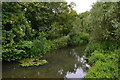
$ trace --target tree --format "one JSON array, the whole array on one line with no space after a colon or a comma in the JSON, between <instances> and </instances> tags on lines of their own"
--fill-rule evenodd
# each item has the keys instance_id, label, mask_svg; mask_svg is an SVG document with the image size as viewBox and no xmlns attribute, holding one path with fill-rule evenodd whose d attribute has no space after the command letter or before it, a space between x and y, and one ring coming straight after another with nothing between
<instances>
[{"instance_id":1,"label":"tree","mask_svg":"<svg viewBox=\"0 0 120 80\"><path fill-rule=\"evenodd\" d=\"M119 24L120 20L120 18L119 14L120 16L119 7L120 9L119 5L120 3L118 2L113 2L115 3L109 2L98 2L94 5L93 6L93 7L91 11L90 10L91 18L91 22L93 26L94 31L93 29L92 39L93 38L95 40L101 41L106 40L119 40L120 38L119 34L120 30L119 28L120 22Z\"/></svg>"}]
</instances>

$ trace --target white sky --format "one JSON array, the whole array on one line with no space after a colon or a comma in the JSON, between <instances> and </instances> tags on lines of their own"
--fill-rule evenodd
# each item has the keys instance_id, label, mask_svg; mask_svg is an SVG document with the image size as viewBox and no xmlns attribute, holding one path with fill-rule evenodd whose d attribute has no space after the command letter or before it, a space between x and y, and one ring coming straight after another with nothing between
<instances>
[{"instance_id":1,"label":"white sky","mask_svg":"<svg viewBox=\"0 0 120 80\"><path fill-rule=\"evenodd\" d=\"M71 2L74 2L76 5L77 6L73 9L77 11L77 13L81 13L87 11L88 11L92 8L92 4L96 2L98 0L65 0L69 3L68 4Z\"/></svg>"}]
</instances>

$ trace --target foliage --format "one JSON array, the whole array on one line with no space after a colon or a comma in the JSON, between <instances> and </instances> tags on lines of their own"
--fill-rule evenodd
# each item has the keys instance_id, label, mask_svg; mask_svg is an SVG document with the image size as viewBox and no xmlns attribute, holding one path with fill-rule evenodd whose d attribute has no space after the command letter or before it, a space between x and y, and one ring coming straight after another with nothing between
<instances>
[{"instance_id":1,"label":"foliage","mask_svg":"<svg viewBox=\"0 0 120 80\"><path fill-rule=\"evenodd\" d=\"M19 49L20 45L17 45L14 40L13 40L15 36L12 32L13 31L8 31L4 30L3 32L3 36L2 45L3 43L2 49L3 47L2 52L2 56L3 60L8 61L13 60L20 59L28 53L24 52L26 51L21 48L20 47Z\"/></svg>"},{"instance_id":2,"label":"foliage","mask_svg":"<svg viewBox=\"0 0 120 80\"><path fill-rule=\"evenodd\" d=\"M73 25L72 31L73 29L72 33L76 33L77 34L82 32L87 33L91 33L92 31L91 18L90 12L86 11L87 12L80 13L76 19L73 23L72 25Z\"/></svg>"},{"instance_id":3,"label":"foliage","mask_svg":"<svg viewBox=\"0 0 120 80\"><path fill-rule=\"evenodd\" d=\"M96 50L100 51L101 50L110 51L114 51L114 50L119 48L120 44L120 42L113 42L109 41L105 41L103 42L90 42L87 46L85 50L86 56L90 56L92 52L94 52Z\"/></svg>"},{"instance_id":4,"label":"foliage","mask_svg":"<svg viewBox=\"0 0 120 80\"><path fill-rule=\"evenodd\" d=\"M68 44L69 36L63 36L63 37L53 40L53 45L54 43L53 48L54 49L61 48L67 46Z\"/></svg>"},{"instance_id":5,"label":"foliage","mask_svg":"<svg viewBox=\"0 0 120 80\"><path fill-rule=\"evenodd\" d=\"M20 59L26 55L27 54L26 51L20 48L17 48L19 42L24 40L24 39L28 40L28 38L32 35L27 35L30 34L31 30L31 29L28 23L27 24L27 20L24 16L24 11L20 10L22 9L22 5L21 7L17 2L6 3L8 2L3 2L2 5L2 20L3 18L2 23L2 35L3 33L2 40L2 46L3 44L2 49L3 49L2 52L2 57L3 57L2 59L6 61L17 60L15 59Z\"/></svg>"},{"instance_id":6,"label":"foliage","mask_svg":"<svg viewBox=\"0 0 120 80\"><path fill-rule=\"evenodd\" d=\"M120 2L98 2L94 5L93 6L90 12L91 18L91 25L93 26L92 39L93 40L99 41L103 41L108 40L106 41L110 40L108 41L112 40L112 41L114 40L115 41L120 39L119 33L120 31L119 27L120 23L119 24L120 20L120 15L119 17L120 11L119 13L120 5L119 7L120 3Z\"/></svg>"},{"instance_id":7,"label":"foliage","mask_svg":"<svg viewBox=\"0 0 120 80\"><path fill-rule=\"evenodd\" d=\"M3 49L2 53L2 57L3 61L9 61L13 60L20 59L25 55L26 55L26 52L24 50L20 50L16 49L12 46L12 48L7 49Z\"/></svg>"},{"instance_id":8,"label":"foliage","mask_svg":"<svg viewBox=\"0 0 120 80\"><path fill-rule=\"evenodd\" d=\"M31 28L29 22L28 24L27 18L23 17L25 16L24 10L22 10L22 6L17 3L18 2L13 2L9 3L7 2L3 2L2 5L2 20L3 18L2 23L2 29L8 31L13 31L11 32L15 35L14 40L14 41L18 42L22 39L26 39L30 38Z\"/></svg>"},{"instance_id":9,"label":"foliage","mask_svg":"<svg viewBox=\"0 0 120 80\"><path fill-rule=\"evenodd\" d=\"M46 2L42 3L44 2L40 2L36 3L34 2L32 3L20 3L20 5L24 6L24 7L26 11L25 10L25 15L28 20L29 22L30 20L31 27L37 31L45 31L43 32L48 31L52 28L51 27L55 26L54 25L54 23L58 23L66 28L67 27L66 24L70 24L71 17L72 19L73 17L72 21L74 19L73 16L77 14L73 13L74 12L71 6L73 5L71 4L72 5L67 5L67 3L65 2L60 2L56 3L52 2L50 3ZM64 23L64 22L66 22L65 26ZM54 26L51 26L52 25Z\"/></svg>"},{"instance_id":10,"label":"foliage","mask_svg":"<svg viewBox=\"0 0 120 80\"><path fill-rule=\"evenodd\" d=\"M13 45L9 44L2 46L4 47L2 51L2 56L3 60L8 61L20 59L23 57L28 57L29 56L28 52L30 51L32 44L33 43L29 41L26 41L22 42L18 43L20 44Z\"/></svg>"},{"instance_id":11,"label":"foliage","mask_svg":"<svg viewBox=\"0 0 120 80\"><path fill-rule=\"evenodd\" d=\"M73 20L75 20L77 13L71 8L75 7L71 4L69 5L65 2L54 3L50 2L51 3L44 2L46 3L40 2L25 3L23 2L3 2L2 5L2 31L3 34L2 39L2 47L3 49L2 54L3 60L8 61L15 60L28 57L32 57L39 56L44 54L52 49L53 49L53 45L57 45L56 46L57 49L61 43L62 43L62 47L67 44L61 39L59 40L63 42L60 42L57 38L64 36L66 36L70 31L72 27L71 25ZM51 41L50 39L56 39ZM66 22L66 24L63 23ZM65 42L67 42L66 40Z\"/></svg>"},{"instance_id":12,"label":"foliage","mask_svg":"<svg viewBox=\"0 0 120 80\"><path fill-rule=\"evenodd\" d=\"M23 67L36 66L43 65L47 63L47 61L46 60L42 60L38 58L34 59L36 58L25 58L27 59L23 59L19 61L21 63L19 65Z\"/></svg>"},{"instance_id":13,"label":"foliage","mask_svg":"<svg viewBox=\"0 0 120 80\"><path fill-rule=\"evenodd\" d=\"M114 61L118 60L118 54L115 54L115 52L111 52L101 51L96 51L98 50L95 51L92 53L90 59L89 57L89 62L90 64L94 64L97 60L99 61L106 62L109 60L107 59L112 59ZM112 55L112 53L113 53L113 54Z\"/></svg>"},{"instance_id":14,"label":"foliage","mask_svg":"<svg viewBox=\"0 0 120 80\"><path fill-rule=\"evenodd\" d=\"M82 33L80 34L74 34L70 35L70 40L69 44L74 45L84 44L89 42L89 39L90 37L88 33Z\"/></svg>"},{"instance_id":15,"label":"foliage","mask_svg":"<svg viewBox=\"0 0 120 80\"><path fill-rule=\"evenodd\" d=\"M86 78L118 78L118 54L116 52L112 52L106 53L106 51L104 52L105 51L100 52L102 51L94 51L90 57L89 59L89 63L93 65L93 66L94 67L90 68L90 72L88 72L87 76L84 77Z\"/></svg>"},{"instance_id":16,"label":"foliage","mask_svg":"<svg viewBox=\"0 0 120 80\"><path fill-rule=\"evenodd\" d=\"M9 61L16 60L24 58L28 58L20 61L21 62L20 66L33 66L33 65L37 66L43 64L47 62L46 60L39 60L34 57L43 55L49 51L55 49L61 48L66 46L69 44L76 45L84 43L89 43L85 51L86 55L87 57L88 55L89 64L91 64L93 68L90 68L90 71L85 78L118 78L118 54L120 50L119 48L120 46L120 7L120 2L98 2L94 4L91 10L77 15L76 11L73 10L74 4L69 5L65 2L54 3L52 2L49 3L45 2L34 2L30 3L18 2L3 2L2 5L2 28L2 32L3 36L2 37L2 59L5 61ZM29 59L27 59L31 57L33 58Z\"/></svg>"},{"instance_id":17,"label":"foliage","mask_svg":"<svg viewBox=\"0 0 120 80\"><path fill-rule=\"evenodd\" d=\"M90 70L86 76L84 77L87 78L118 78L118 70L119 72L118 68L119 60L118 60L119 58L118 53L119 55L120 47L120 42L115 42L107 41L101 42L97 41L97 42L92 41L94 42L91 41L88 45L85 51L86 51L86 54L88 58L88 62L92 67L88 70Z\"/></svg>"},{"instance_id":18,"label":"foliage","mask_svg":"<svg viewBox=\"0 0 120 80\"><path fill-rule=\"evenodd\" d=\"M34 40L32 45L34 46L31 48L31 54L33 54L33 56L35 55L39 55L39 56L43 54L44 54L44 40L43 39L39 40ZM31 56L31 57L32 57L32 56Z\"/></svg>"},{"instance_id":19,"label":"foliage","mask_svg":"<svg viewBox=\"0 0 120 80\"><path fill-rule=\"evenodd\" d=\"M64 35L62 34L63 26L58 24L56 21L55 24L54 22L51 26L51 28L48 32L48 35L49 39L55 39L60 37Z\"/></svg>"},{"instance_id":20,"label":"foliage","mask_svg":"<svg viewBox=\"0 0 120 80\"><path fill-rule=\"evenodd\" d=\"M45 38L40 37L42 38L38 40L38 39L31 41L22 41L15 45L10 43L2 46L5 48L3 48L2 53L3 60L7 61L19 59L26 57L34 57L39 55L40 56L44 54L50 50L51 50L52 43L53 42L49 40L45 40L47 39ZM8 37L7 39L9 39Z\"/></svg>"},{"instance_id":21,"label":"foliage","mask_svg":"<svg viewBox=\"0 0 120 80\"><path fill-rule=\"evenodd\" d=\"M51 50L52 45L52 41L43 39L39 39L41 40L34 40L32 46L31 51L30 49L31 57L40 56Z\"/></svg>"}]
</instances>

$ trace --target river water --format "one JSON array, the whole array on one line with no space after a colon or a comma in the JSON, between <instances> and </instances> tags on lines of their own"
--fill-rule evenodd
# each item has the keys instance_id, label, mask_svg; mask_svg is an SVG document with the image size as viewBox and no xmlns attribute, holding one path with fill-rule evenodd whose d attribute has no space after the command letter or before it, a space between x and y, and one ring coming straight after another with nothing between
<instances>
[{"instance_id":1,"label":"river water","mask_svg":"<svg viewBox=\"0 0 120 80\"><path fill-rule=\"evenodd\" d=\"M89 66L90 67L86 62L86 60L84 60L84 57L83 52L85 48L85 46L81 46L77 47L68 47L60 49L59 49L52 51L45 55L44 59L45 58L48 62L47 64L41 66L27 67L20 67L18 62L3 62L2 65L2 77L5 78L82 78L87 74L88 70Z\"/></svg>"}]
</instances>

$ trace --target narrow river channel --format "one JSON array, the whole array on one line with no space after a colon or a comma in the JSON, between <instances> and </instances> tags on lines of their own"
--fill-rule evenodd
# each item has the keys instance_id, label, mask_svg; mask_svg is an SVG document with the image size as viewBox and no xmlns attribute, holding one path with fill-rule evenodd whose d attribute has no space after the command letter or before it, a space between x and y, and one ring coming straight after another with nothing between
<instances>
[{"instance_id":1,"label":"narrow river channel","mask_svg":"<svg viewBox=\"0 0 120 80\"><path fill-rule=\"evenodd\" d=\"M83 50L84 52L85 46L79 47L70 47L59 49L52 51L47 54L46 54L44 58L48 61L48 63L42 66L34 67L20 67L18 62L3 62L2 65L2 77L5 78L82 78L87 74L89 66L84 59Z\"/></svg>"}]
</instances>

